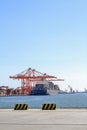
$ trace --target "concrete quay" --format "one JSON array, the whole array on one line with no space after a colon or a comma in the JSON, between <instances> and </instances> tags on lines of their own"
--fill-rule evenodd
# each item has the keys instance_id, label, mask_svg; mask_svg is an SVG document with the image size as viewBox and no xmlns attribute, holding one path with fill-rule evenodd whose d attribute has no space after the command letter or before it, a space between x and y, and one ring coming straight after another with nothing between
<instances>
[{"instance_id":1,"label":"concrete quay","mask_svg":"<svg viewBox=\"0 0 87 130\"><path fill-rule=\"evenodd\" d=\"M87 130L87 109L64 109L48 110L35 109L21 110L5 109L0 109L0 130Z\"/></svg>"}]
</instances>

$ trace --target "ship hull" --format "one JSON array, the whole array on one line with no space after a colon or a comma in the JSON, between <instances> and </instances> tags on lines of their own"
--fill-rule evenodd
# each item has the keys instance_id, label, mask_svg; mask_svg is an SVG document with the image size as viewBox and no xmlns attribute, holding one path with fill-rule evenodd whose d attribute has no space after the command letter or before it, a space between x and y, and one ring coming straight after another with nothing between
<instances>
[{"instance_id":1,"label":"ship hull","mask_svg":"<svg viewBox=\"0 0 87 130\"><path fill-rule=\"evenodd\" d=\"M48 96L49 95L58 95L58 91L57 90L53 90L49 89L51 90L47 89Z\"/></svg>"}]
</instances>

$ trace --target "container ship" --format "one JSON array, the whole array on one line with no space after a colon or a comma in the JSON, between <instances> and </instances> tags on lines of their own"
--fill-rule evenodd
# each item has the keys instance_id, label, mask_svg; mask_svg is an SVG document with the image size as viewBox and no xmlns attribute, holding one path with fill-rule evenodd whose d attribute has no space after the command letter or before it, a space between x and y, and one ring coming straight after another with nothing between
<instances>
[{"instance_id":1,"label":"container ship","mask_svg":"<svg viewBox=\"0 0 87 130\"><path fill-rule=\"evenodd\" d=\"M39 82L37 83L36 83L35 87L32 88L30 95L57 95L59 91L59 89L58 85L55 85L51 82L46 82L48 83L44 82L46 83L42 82L43 83Z\"/></svg>"}]
</instances>

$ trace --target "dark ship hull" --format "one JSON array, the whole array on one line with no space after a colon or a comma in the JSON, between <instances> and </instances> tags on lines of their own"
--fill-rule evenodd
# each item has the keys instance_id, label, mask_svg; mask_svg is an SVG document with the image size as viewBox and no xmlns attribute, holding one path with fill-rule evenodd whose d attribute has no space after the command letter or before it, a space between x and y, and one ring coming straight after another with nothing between
<instances>
[{"instance_id":1,"label":"dark ship hull","mask_svg":"<svg viewBox=\"0 0 87 130\"><path fill-rule=\"evenodd\" d=\"M35 84L37 85L33 88L32 89L30 95L48 95L47 90L44 86L43 84Z\"/></svg>"}]
</instances>

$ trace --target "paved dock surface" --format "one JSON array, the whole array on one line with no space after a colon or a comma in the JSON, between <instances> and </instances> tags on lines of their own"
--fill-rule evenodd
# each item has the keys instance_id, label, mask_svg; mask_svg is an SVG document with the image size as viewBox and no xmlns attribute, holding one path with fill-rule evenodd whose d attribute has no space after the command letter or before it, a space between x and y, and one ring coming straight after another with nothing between
<instances>
[{"instance_id":1,"label":"paved dock surface","mask_svg":"<svg viewBox=\"0 0 87 130\"><path fill-rule=\"evenodd\" d=\"M49 110L32 109L24 110L15 110L15 111L12 109L0 109L0 130L87 130L87 109L65 109Z\"/></svg>"}]
</instances>

